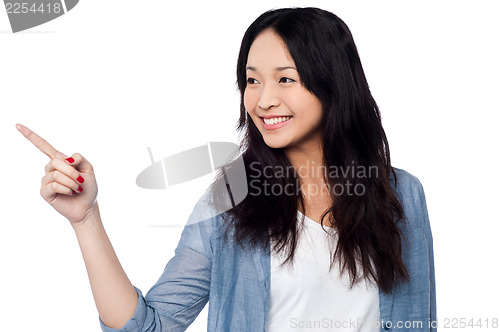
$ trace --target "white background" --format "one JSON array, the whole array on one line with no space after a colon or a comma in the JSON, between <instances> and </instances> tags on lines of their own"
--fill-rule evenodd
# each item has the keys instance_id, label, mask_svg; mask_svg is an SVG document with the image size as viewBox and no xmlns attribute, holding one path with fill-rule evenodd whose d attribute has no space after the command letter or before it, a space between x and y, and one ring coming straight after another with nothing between
<instances>
[{"instance_id":1,"label":"white background","mask_svg":"<svg viewBox=\"0 0 500 332\"><path fill-rule=\"evenodd\" d=\"M253 1L249 2L82 0L71 12L49 23L12 35L6 13L0 13L0 170L1 180L0 283L2 287L2 331L99 331L98 317L76 238L67 220L52 209L38 194L47 158L15 129L16 122L26 125L67 155L80 151L94 166L99 186L98 200L105 228L131 281L145 293L157 280L174 251L183 225L202 189L212 179L208 177L162 191L141 189L135 185L136 176L151 163L146 149L150 146L156 159L215 140L239 142L234 128L239 114L239 97L236 87L235 66L241 38L248 25L261 13L273 7L315 6L334 12L346 22L353 34L373 94L380 108L390 145L393 165L418 176L425 189L434 239L437 288L438 318L443 327L446 319L500 319L498 271L499 189L498 169L500 65L499 34L500 28L495 1ZM188 331L206 331L206 307ZM466 330L488 331L485 327Z\"/></svg>"}]
</instances>

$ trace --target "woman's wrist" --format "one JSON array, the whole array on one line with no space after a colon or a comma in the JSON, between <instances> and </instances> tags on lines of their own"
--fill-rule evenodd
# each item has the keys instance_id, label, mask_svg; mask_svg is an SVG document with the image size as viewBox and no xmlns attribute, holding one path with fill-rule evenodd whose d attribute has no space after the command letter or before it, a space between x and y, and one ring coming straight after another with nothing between
<instances>
[{"instance_id":1,"label":"woman's wrist","mask_svg":"<svg viewBox=\"0 0 500 332\"><path fill-rule=\"evenodd\" d=\"M90 208L87 211L84 218L80 221L75 223L71 223L72 226L75 232L77 233L81 231L90 227L93 227L101 223L102 223L100 216L99 208L97 202L95 202L95 204Z\"/></svg>"}]
</instances>

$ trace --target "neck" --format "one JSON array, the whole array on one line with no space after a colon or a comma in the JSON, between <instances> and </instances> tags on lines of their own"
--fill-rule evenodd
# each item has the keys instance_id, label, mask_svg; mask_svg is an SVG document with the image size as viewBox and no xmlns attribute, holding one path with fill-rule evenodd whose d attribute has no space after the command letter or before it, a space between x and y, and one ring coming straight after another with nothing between
<instances>
[{"instance_id":1,"label":"neck","mask_svg":"<svg viewBox=\"0 0 500 332\"><path fill-rule=\"evenodd\" d=\"M284 152L291 163L296 169L299 180L306 182L313 182L322 181L322 175L320 171L323 165L323 151L321 141L317 140L314 143L312 142L306 145L295 146L287 147Z\"/></svg>"},{"instance_id":2,"label":"neck","mask_svg":"<svg viewBox=\"0 0 500 332\"><path fill-rule=\"evenodd\" d=\"M299 201L299 211L316 221L321 220L322 215L332 204L332 198L323 177L325 171L323 161L323 150L322 146L319 142L318 144L313 144L290 147L285 149L285 153L291 163L295 168L300 185L303 200Z\"/></svg>"}]
</instances>

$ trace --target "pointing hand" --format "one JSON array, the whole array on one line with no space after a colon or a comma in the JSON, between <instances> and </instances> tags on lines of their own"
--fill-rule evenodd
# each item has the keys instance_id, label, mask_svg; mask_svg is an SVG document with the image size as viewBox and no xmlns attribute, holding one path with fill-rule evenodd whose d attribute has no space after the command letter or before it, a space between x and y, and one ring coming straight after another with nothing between
<instances>
[{"instance_id":1,"label":"pointing hand","mask_svg":"<svg viewBox=\"0 0 500 332\"><path fill-rule=\"evenodd\" d=\"M40 193L43 198L57 211L69 220L73 227L81 221L96 207L97 203L96 199L98 190L92 165L79 153L74 153L70 158L58 151L46 141L28 128L18 123L15 127L31 142L42 152L51 159L45 167L45 176L42 177Z\"/></svg>"}]
</instances>

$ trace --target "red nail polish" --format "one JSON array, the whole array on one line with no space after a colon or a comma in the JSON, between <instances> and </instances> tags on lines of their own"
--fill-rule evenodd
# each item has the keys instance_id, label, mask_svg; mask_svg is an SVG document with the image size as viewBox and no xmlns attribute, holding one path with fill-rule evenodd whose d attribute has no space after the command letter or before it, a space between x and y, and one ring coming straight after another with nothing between
<instances>
[{"instance_id":1,"label":"red nail polish","mask_svg":"<svg viewBox=\"0 0 500 332\"><path fill-rule=\"evenodd\" d=\"M79 193L80 192L84 190L83 189L80 185L78 188Z\"/></svg>"},{"instance_id":2,"label":"red nail polish","mask_svg":"<svg viewBox=\"0 0 500 332\"><path fill-rule=\"evenodd\" d=\"M84 180L80 175L77 179L77 180L79 183L83 183L84 181Z\"/></svg>"},{"instance_id":3,"label":"red nail polish","mask_svg":"<svg viewBox=\"0 0 500 332\"><path fill-rule=\"evenodd\" d=\"M75 160L71 157L70 157L65 160L69 163L73 163L74 161Z\"/></svg>"}]
</instances>

